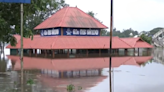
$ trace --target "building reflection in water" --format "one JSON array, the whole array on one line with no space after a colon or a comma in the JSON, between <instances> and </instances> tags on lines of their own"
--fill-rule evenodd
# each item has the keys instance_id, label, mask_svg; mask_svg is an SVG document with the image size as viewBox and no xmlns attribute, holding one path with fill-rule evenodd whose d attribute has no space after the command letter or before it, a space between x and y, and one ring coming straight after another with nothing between
<instances>
[{"instance_id":1,"label":"building reflection in water","mask_svg":"<svg viewBox=\"0 0 164 92\"><path fill-rule=\"evenodd\" d=\"M52 59L38 58L24 57L24 66L26 78L24 79L32 78L30 74L32 74L33 75L35 79L39 80L35 86L32 86L31 90L34 90L31 92L38 92L44 88L46 86L52 88L48 90L55 90L58 92L67 92L66 90L66 86L70 84L72 84L78 87L79 86L83 87L83 91L95 86L100 82L101 82L109 76L102 75L102 69L104 68L108 68L109 66L109 58L91 58L71 59ZM139 66L151 59L153 58L150 56L142 56L140 57L113 57L112 60L112 68L118 67L122 65L130 65ZM13 63L12 64L12 69L18 72L19 72L20 68L20 64L19 57L17 56L8 56L9 60L10 58Z\"/></svg>"},{"instance_id":2,"label":"building reflection in water","mask_svg":"<svg viewBox=\"0 0 164 92\"><path fill-rule=\"evenodd\" d=\"M70 71L58 72L60 71L50 70L42 69L41 72L41 74L47 75L55 78L73 78L84 77L97 76L101 75L101 69L94 69L90 70L92 69L88 70L80 70Z\"/></svg>"}]
</instances>

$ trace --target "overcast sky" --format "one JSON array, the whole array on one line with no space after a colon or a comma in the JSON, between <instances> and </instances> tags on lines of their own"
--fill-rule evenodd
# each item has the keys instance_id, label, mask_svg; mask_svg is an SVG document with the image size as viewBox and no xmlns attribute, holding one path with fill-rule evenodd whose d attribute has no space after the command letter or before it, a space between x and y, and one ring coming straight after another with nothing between
<instances>
[{"instance_id":1,"label":"overcast sky","mask_svg":"<svg viewBox=\"0 0 164 92\"><path fill-rule=\"evenodd\" d=\"M138 31L148 31L156 27L164 27L164 0L114 0L114 27L116 27L116 29L121 30L131 28ZM65 0L67 4L68 4L72 7L74 7L76 6L85 12L92 11L95 13L97 13L96 17L100 20L104 22L102 23L109 27L110 25L110 0Z\"/></svg>"}]
</instances>

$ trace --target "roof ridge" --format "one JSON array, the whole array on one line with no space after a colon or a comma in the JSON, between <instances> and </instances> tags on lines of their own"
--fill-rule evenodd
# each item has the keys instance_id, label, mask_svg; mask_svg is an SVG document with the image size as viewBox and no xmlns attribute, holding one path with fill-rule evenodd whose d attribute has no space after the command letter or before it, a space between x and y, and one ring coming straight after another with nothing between
<instances>
[{"instance_id":1,"label":"roof ridge","mask_svg":"<svg viewBox=\"0 0 164 92\"><path fill-rule=\"evenodd\" d=\"M81 12L85 14L91 18L98 22L105 27L108 28L107 26L106 26L102 23L91 16L80 9L76 7L74 8L76 8L81 11Z\"/></svg>"},{"instance_id":2,"label":"roof ridge","mask_svg":"<svg viewBox=\"0 0 164 92\"><path fill-rule=\"evenodd\" d=\"M136 44L139 39L141 39L143 41L140 37L137 37L137 39L133 47L135 47Z\"/></svg>"},{"instance_id":3,"label":"roof ridge","mask_svg":"<svg viewBox=\"0 0 164 92\"><path fill-rule=\"evenodd\" d=\"M43 29L51 28L60 27L68 27L83 28L95 28L104 29L109 28L102 23L96 19L86 13L80 9L76 7L64 7L62 8L61 9L57 11L49 17L46 19L41 23L37 25L34 29L34 30ZM79 15L83 17L81 18L85 18L85 20L83 19L78 20L79 13L82 15ZM71 18L69 16L74 17L76 18L74 18L76 21L71 20ZM73 22L72 24L66 23L68 22ZM86 24L87 21L87 25L82 25L85 23ZM68 17L67 16L68 14Z\"/></svg>"},{"instance_id":4,"label":"roof ridge","mask_svg":"<svg viewBox=\"0 0 164 92\"><path fill-rule=\"evenodd\" d=\"M59 26L61 26L62 23L69 9L69 7L65 7L66 9L65 13L64 11L64 16L63 16L61 21L60 22Z\"/></svg>"},{"instance_id":5,"label":"roof ridge","mask_svg":"<svg viewBox=\"0 0 164 92\"><path fill-rule=\"evenodd\" d=\"M119 39L129 46L133 48L132 46L120 38L118 36L118 40Z\"/></svg>"},{"instance_id":6,"label":"roof ridge","mask_svg":"<svg viewBox=\"0 0 164 92\"><path fill-rule=\"evenodd\" d=\"M54 42L53 40L53 44L52 42L51 47L52 50L54 46L56 41L57 41L58 36L56 37L54 38L56 38Z\"/></svg>"},{"instance_id":7,"label":"roof ridge","mask_svg":"<svg viewBox=\"0 0 164 92\"><path fill-rule=\"evenodd\" d=\"M46 19L35 27L34 26L34 30L39 30L35 28L37 27L46 21L58 12L62 10L64 8L68 8L67 7L63 7L63 8L56 11L56 12Z\"/></svg>"}]
</instances>

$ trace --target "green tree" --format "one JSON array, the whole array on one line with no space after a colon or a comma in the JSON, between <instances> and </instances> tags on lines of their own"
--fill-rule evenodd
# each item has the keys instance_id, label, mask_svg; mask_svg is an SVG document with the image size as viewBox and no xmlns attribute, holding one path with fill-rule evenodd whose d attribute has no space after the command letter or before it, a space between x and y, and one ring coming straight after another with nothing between
<instances>
[{"instance_id":1,"label":"green tree","mask_svg":"<svg viewBox=\"0 0 164 92\"><path fill-rule=\"evenodd\" d=\"M25 23L24 28L24 37L30 37L28 36L32 35L32 28L33 27L29 28L28 23L30 23L31 22L33 18L30 17L41 15L43 16L38 18L41 18L41 21L38 22L41 22L42 21L51 15L52 11L55 11L60 8L64 6L65 6L65 1L63 0L59 1L61 2L56 2L56 0L40 0L42 1L35 0L31 0L31 4L24 4L24 25ZM15 25L15 30L12 32L8 32L11 33L16 34L20 34L20 4L14 3L15 4L5 3L0 3L0 9L1 9L0 13L1 19L2 19L7 22L8 26L9 29L11 25L12 26ZM39 23L36 23L36 25L31 25L33 26L35 26Z\"/></svg>"},{"instance_id":2,"label":"green tree","mask_svg":"<svg viewBox=\"0 0 164 92\"><path fill-rule=\"evenodd\" d=\"M31 3L32 4L24 4L24 33L24 37L28 37L32 36L32 35L37 33L39 31L33 31L33 28L43 21L51 15L56 11L61 8L67 5L64 0L60 0L60 2L56 2L56 0L42 0L40 1L36 0L32 0ZM10 43L13 47L16 43L16 39L13 36L13 34L20 34L20 4L14 3L15 4L7 3L0 3L0 10L1 8L0 15L0 46L2 50L3 53L4 44L5 42ZM11 28L11 26L16 26L13 28Z\"/></svg>"},{"instance_id":3,"label":"green tree","mask_svg":"<svg viewBox=\"0 0 164 92\"><path fill-rule=\"evenodd\" d=\"M68 6L68 4L66 4L64 0L61 0L61 2L57 2L57 5L55 6L48 5L48 7L43 11L36 11L35 14L27 16L27 21L25 25L25 28L31 30L32 30L32 34L40 34L40 31L38 30L33 31L35 30L33 30L34 28L35 27L48 18L62 8L66 6ZM53 1L55 0L51 0ZM54 1L53 3L55 3Z\"/></svg>"},{"instance_id":4,"label":"green tree","mask_svg":"<svg viewBox=\"0 0 164 92\"><path fill-rule=\"evenodd\" d=\"M121 32L115 28L113 30L113 36L120 36Z\"/></svg>"},{"instance_id":5,"label":"green tree","mask_svg":"<svg viewBox=\"0 0 164 92\"><path fill-rule=\"evenodd\" d=\"M124 32L120 32L122 33L118 36L121 37L130 37L131 32L133 36L138 35L138 32L133 30L134 29L130 28L128 29L122 31Z\"/></svg>"},{"instance_id":6,"label":"green tree","mask_svg":"<svg viewBox=\"0 0 164 92\"><path fill-rule=\"evenodd\" d=\"M152 40L152 38L147 36L148 35L142 34L140 37L141 39L150 44L151 44Z\"/></svg>"}]
</instances>

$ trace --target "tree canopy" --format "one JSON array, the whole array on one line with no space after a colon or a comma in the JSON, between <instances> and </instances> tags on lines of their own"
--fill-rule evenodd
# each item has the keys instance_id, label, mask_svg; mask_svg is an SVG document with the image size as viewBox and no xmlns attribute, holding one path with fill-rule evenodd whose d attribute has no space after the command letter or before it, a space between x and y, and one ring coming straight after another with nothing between
<instances>
[{"instance_id":1,"label":"tree canopy","mask_svg":"<svg viewBox=\"0 0 164 92\"><path fill-rule=\"evenodd\" d=\"M41 1L36 0L32 0L31 3L32 4L24 4L24 37L28 37L28 36L32 35L33 32L32 31L35 26L36 26L51 15L56 11L61 8L65 6L66 5L64 0L59 1L61 2L56 2L56 0L39 0ZM20 34L20 4L14 3L15 4L5 3L0 3L0 10L1 8L0 14L0 18L8 23L7 24L5 27L6 29L9 28L14 25L15 26L15 30L13 32L9 32L9 33L16 34Z\"/></svg>"},{"instance_id":2,"label":"tree canopy","mask_svg":"<svg viewBox=\"0 0 164 92\"><path fill-rule=\"evenodd\" d=\"M58 10L63 7L67 5L65 2L65 0L58 0L61 2L57 2L56 0L31 0L31 4L24 4L23 11L24 9L23 16L24 14L23 20L24 24L23 29L24 35L22 36L27 37L33 36L33 34L37 34L39 32L37 31L33 31L34 27L35 27L40 23L53 14ZM12 46L16 45L16 40L14 36L13 38L13 34L20 34L20 22L21 20L20 15L21 17L20 10L20 4L18 3L0 3L0 38L0 44L1 50L4 45L4 42L10 43Z\"/></svg>"},{"instance_id":3,"label":"tree canopy","mask_svg":"<svg viewBox=\"0 0 164 92\"><path fill-rule=\"evenodd\" d=\"M143 33L140 37L141 39L150 44L151 44L152 40L152 38L147 36L144 34Z\"/></svg>"}]
</instances>

